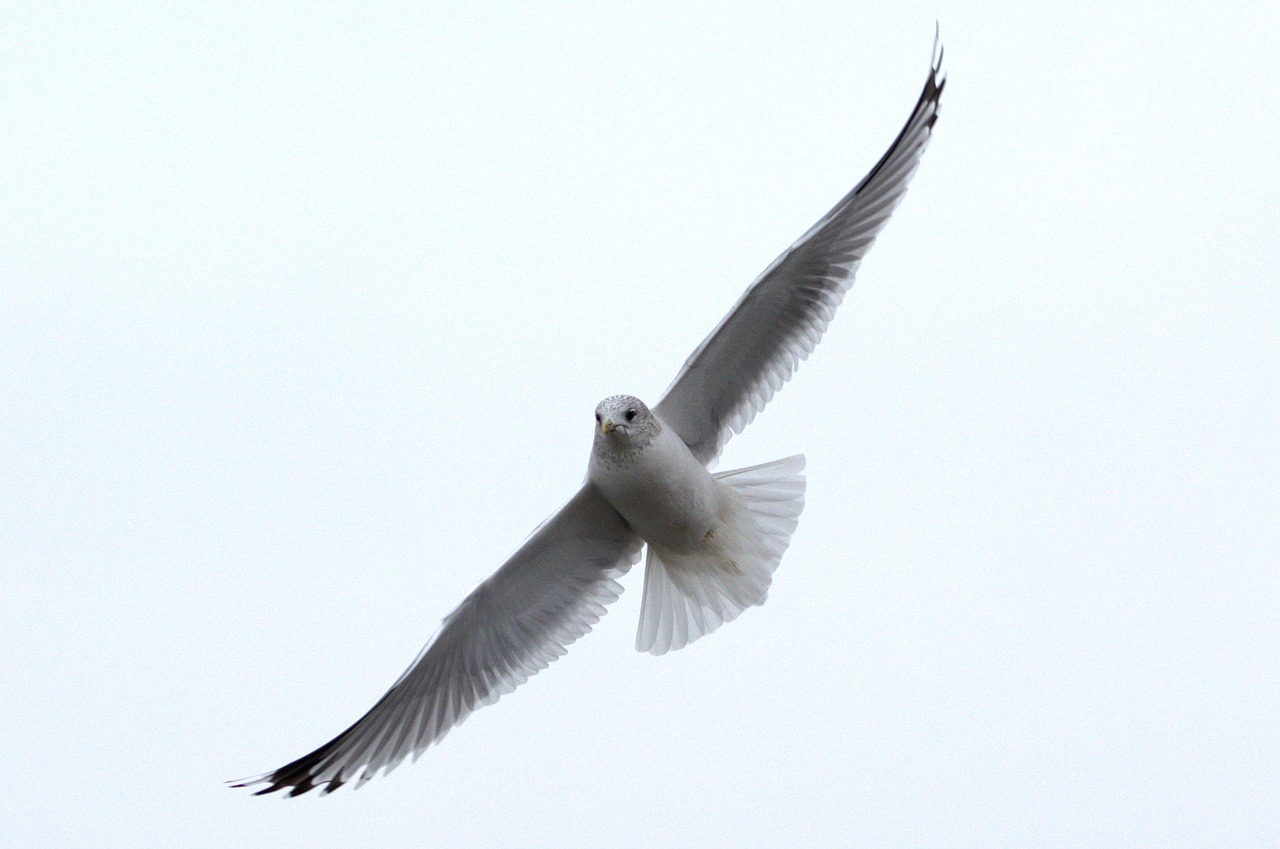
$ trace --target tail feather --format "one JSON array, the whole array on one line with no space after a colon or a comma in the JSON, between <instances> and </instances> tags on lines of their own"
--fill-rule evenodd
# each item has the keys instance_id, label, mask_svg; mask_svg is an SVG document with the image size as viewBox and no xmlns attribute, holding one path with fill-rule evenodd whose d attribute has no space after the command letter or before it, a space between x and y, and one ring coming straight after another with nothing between
<instances>
[{"instance_id":1,"label":"tail feather","mask_svg":"<svg viewBox=\"0 0 1280 849\"><path fill-rule=\"evenodd\" d=\"M714 475L729 490L728 509L701 549L695 552L675 552L649 545L636 649L659 655L685 646L737 617L747 608L765 603L773 573L789 543L804 504L803 456L799 455L764 464Z\"/></svg>"}]
</instances>

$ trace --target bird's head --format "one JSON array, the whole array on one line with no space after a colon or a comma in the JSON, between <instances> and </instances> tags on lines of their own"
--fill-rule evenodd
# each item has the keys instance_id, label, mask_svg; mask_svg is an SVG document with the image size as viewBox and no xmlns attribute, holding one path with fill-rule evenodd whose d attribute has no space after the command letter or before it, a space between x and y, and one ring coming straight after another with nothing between
<instances>
[{"instance_id":1,"label":"bird's head","mask_svg":"<svg viewBox=\"0 0 1280 849\"><path fill-rule=\"evenodd\" d=\"M647 406L637 398L627 395L616 395L605 399L598 404L595 410L596 434L597 441L602 439L621 442L648 441L658 430L657 420Z\"/></svg>"}]
</instances>

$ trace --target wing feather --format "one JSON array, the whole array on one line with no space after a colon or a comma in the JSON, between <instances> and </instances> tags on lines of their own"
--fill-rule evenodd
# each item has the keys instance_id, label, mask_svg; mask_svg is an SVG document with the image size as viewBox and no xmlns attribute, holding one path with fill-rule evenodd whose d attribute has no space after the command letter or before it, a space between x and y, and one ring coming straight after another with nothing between
<instances>
[{"instance_id":1,"label":"wing feather","mask_svg":"<svg viewBox=\"0 0 1280 849\"><path fill-rule=\"evenodd\" d=\"M942 50L935 40L934 58L923 91L908 121L883 157L858 185L759 276L720 324L693 352L654 410L675 429L698 459L707 464L716 458L729 438L746 427L816 347L852 282L862 259L905 192L931 136L945 82L941 68Z\"/></svg>"},{"instance_id":2,"label":"wing feather","mask_svg":"<svg viewBox=\"0 0 1280 849\"><path fill-rule=\"evenodd\" d=\"M362 718L324 746L270 773L233 783L237 787L264 784L258 795L288 788L292 797L322 786L322 793L332 792L353 778L361 785L380 771L388 773L409 756L415 758L478 708L495 702L567 652L567 646L588 632L623 590L617 579L637 560L642 543L616 512L589 483L539 528L500 569L475 589L443 622L433 638L391 688Z\"/></svg>"}]
</instances>

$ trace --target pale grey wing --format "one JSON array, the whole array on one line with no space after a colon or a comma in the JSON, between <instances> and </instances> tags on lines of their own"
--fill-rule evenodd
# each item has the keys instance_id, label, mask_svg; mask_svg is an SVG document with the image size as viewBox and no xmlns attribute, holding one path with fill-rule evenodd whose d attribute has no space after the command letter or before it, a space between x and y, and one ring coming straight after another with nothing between
<instances>
[{"instance_id":1,"label":"pale grey wing","mask_svg":"<svg viewBox=\"0 0 1280 849\"><path fill-rule=\"evenodd\" d=\"M654 409L678 433L700 461L707 463L717 457L728 439L748 425L817 345L850 285L863 257L903 196L931 136L945 82L941 70L942 51L936 42L934 58L922 93L909 120L887 152L866 177L827 214L764 271L712 333L696 349Z\"/></svg>"},{"instance_id":2,"label":"pale grey wing","mask_svg":"<svg viewBox=\"0 0 1280 849\"><path fill-rule=\"evenodd\" d=\"M642 543L621 517L589 483L558 512L541 525L499 570L482 583L444 620L438 632L389 691L355 724L321 748L272 772L239 782L233 786L267 785L258 795L289 788L292 797L322 785L326 794L355 777L358 786L382 770L388 772L410 755L417 756L478 708L492 703L565 654L568 646L589 631L623 590L617 580L638 558Z\"/></svg>"}]
</instances>

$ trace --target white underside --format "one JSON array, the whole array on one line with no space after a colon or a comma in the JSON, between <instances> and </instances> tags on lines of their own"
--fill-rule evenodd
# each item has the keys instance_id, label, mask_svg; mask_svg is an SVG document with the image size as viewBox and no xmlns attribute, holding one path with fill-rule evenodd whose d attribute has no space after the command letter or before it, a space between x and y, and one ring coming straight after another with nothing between
<instances>
[{"instance_id":1,"label":"white underside","mask_svg":"<svg viewBox=\"0 0 1280 849\"><path fill-rule=\"evenodd\" d=\"M716 474L713 478L727 490L726 508L719 522L697 551L680 553L649 544L636 649L658 655L683 647L739 616L747 608L765 603L773 574L788 546L804 504L804 456L798 455L765 464Z\"/></svg>"}]
</instances>

